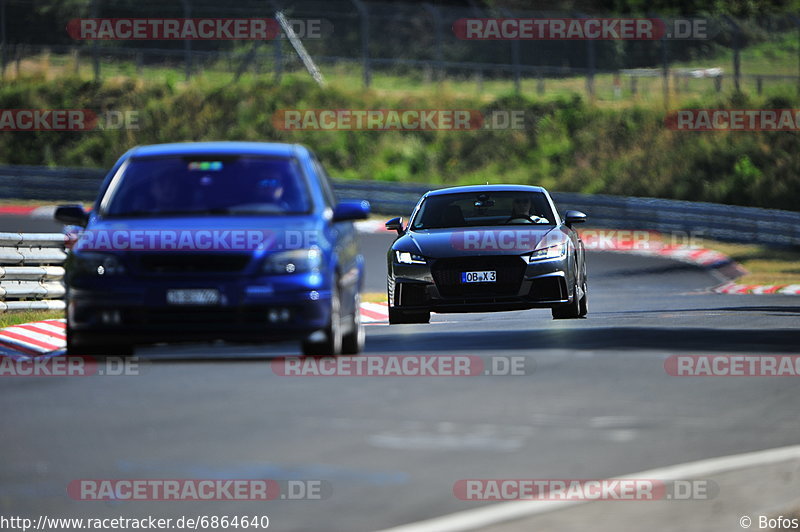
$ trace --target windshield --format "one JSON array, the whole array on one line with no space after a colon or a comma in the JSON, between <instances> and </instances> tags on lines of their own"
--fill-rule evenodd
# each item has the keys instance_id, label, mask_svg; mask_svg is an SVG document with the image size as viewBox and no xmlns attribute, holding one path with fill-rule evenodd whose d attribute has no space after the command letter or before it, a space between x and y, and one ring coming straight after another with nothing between
<instances>
[{"instance_id":1,"label":"windshield","mask_svg":"<svg viewBox=\"0 0 800 532\"><path fill-rule=\"evenodd\" d=\"M297 161L292 158L240 157L212 157L190 157L132 159L124 170L124 174L112 183L101 203L103 215L110 217L221 214L297 214L310 212L309 194Z\"/></svg>"},{"instance_id":2,"label":"windshield","mask_svg":"<svg viewBox=\"0 0 800 532\"><path fill-rule=\"evenodd\" d=\"M418 230L427 229L482 226L521 225L537 224L552 225L556 224L556 217L545 194L540 192L528 192L512 191L492 192L483 191L478 192L428 196L423 202L411 223L411 227Z\"/></svg>"}]
</instances>

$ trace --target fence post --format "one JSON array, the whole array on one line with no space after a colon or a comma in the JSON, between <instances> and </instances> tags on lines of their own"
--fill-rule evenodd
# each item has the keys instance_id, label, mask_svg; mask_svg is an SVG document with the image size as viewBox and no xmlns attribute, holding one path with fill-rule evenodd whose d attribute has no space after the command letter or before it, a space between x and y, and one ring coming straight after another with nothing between
<instances>
[{"instance_id":1,"label":"fence post","mask_svg":"<svg viewBox=\"0 0 800 532\"><path fill-rule=\"evenodd\" d=\"M360 23L362 55L363 81L364 87L369 87L371 83L371 69L369 53L369 33L370 29L369 24L369 15L366 7L361 0L351 0L359 13Z\"/></svg>"},{"instance_id":2,"label":"fence post","mask_svg":"<svg viewBox=\"0 0 800 532\"><path fill-rule=\"evenodd\" d=\"M521 82L520 59L520 41L517 39L511 39L511 56L513 68L513 75L515 91L516 95L521 93ZM514 18L514 13L503 7L500 11L505 17Z\"/></svg>"},{"instance_id":3,"label":"fence post","mask_svg":"<svg viewBox=\"0 0 800 532\"><path fill-rule=\"evenodd\" d=\"M434 26L435 46L435 51L434 56L436 67L435 78L437 82L443 80L443 65L444 61L443 52L443 38L440 12L434 5L427 3L423 4L423 8L431 14Z\"/></svg>"},{"instance_id":4,"label":"fence post","mask_svg":"<svg viewBox=\"0 0 800 532\"><path fill-rule=\"evenodd\" d=\"M5 79L6 59L6 51L7 47L6 40L6 0L0 0L0 79Z\"/></svg>"},{"instance_id":5,"label":"fence post","mask_svg":"<svg viewBox=\"0 0 800 532\"><path fill-rule=\"evenodd\" d=\"M279 35L274 39L273 52L274 56L275 72L275 82L280 83L282 76L283 66L282 45L282 41Z\"/></svg>"},{"instance_id":6,"label":"fence post","mask_svg":"<svg viewBox=\"0 0 800 532\"><path fill-rule=\"evenodd\" d=\"M797 26L798 30L798 75L797 79L798 85L797 90L800 94L800 18L794 15L789 15L790 20Z\"/></svg>"},{"instance_id":7,"label":"fence post","mask_svg":"<svg viewBox=\"0 0 800 532\"><path fill-rule=\"evenodd\" d=\"M191 39L184 39L185 68L185 81L190 81L192 70L192 43ZM184 18L188 19L191 18L191 6L189 0L182 0Z\"/></svg>"},{"instance_id":8,"label":"fence post","mask_svg":"<svg viewBox=\"0 0 800 532\"><path fill-rule=\"evenodd\" d=\"M662 70L663 86L664 102L665 108L669 108L669 71L668 48L668 44L665 36L661 38L662 52Z\"/></svg>"},{"instance_id":9,"label":"fence post","mask_svg":"<svg viewBox=\"0 0 800 532\"><path fill-rule=\"evenodd\" d=\"M587 66L588 70L586 78L586 86L587 94L590 100L594 100L594 81L596 66L596 52L594 39L586 39L587 49ZM575 18L589 18L587 15L576 13Z\"/></svg>"},{"instance_id":10,"label":"fence post","mask_svg":"<svg viewBox=\"0 0 800 532\"><path fill-rule=\"evenodd\" d=\"M73 58L74 64L74 73L77 78L80 74L80 48L77 46L73 46L71 49L71 54Z\"/></svg>"},{"instance_id":11,"label":"fence post","mask_svg":"<svg viewBox=\"0 0 800 532\"><path fill-rule=\"evenodd\" d=\"M731 26L733 33L732 39L733 53L734 86L736 92L740 92L740 59L741 37L741 29L731 17L725 15L724 20Z\"/></svg>"},{"instance_id":12,"label":"fence post","mask_svg":"<svg viewBox=\"0 0 800 532\"><path fill-rule=\"evenodd\" d=\"M734 66L734 84L736 92L740 92L740 46L738 32L734 38L734 54L733 58Z\"/></svg>"},{"instance_id":13,"label":"fence post","mask_svg":"<svg viewBox=\"0 0 800 532\"><path fill-rule=\"evenodd\" d=\"M283 68L283 55L282 51L283 45L282 46L283 37L282 39L283 32L279 31L273 40L273 52L274 74L274 80L276 84L279 84L282 78ZM269 3L273 12L277 13L281 10L279 3L274 0L270 0Z\"/></svg>"},{"instance_id":14,"label":"fence post","mask_svg":"<svg viewBox=\"0 0 800 532\"><path fill-rule=\"evenodd\" d=\"M92 42L92 58L93 62L94 78L95 82L99 82L101 74L100 67L98 49L98 42L95 38ZM97 5L97 0L91 0L90 10L90 14L91 18L98 18Z\"/></svg>"}]
</instances>

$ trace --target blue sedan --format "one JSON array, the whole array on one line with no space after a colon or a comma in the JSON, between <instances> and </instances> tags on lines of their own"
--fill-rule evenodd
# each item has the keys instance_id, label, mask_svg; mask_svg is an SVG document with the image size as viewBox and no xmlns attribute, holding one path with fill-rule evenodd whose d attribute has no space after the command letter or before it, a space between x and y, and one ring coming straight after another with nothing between
<instances>
[{"instance_id":1,"label":"blue sedan","mask_svg":"<svg viewBox=\"0 0 800 532\"><path fill-rule=\"evenodd\" d=\"M308 148L294 144L226 142L168 144L137 147L124 154L106 176L92 210L86 213L79 204L58 207L56 220L83 228L67 262L68 311L67 316L67 348L70 355L125 355L141 344L188 341L245 341L300 340L304 355L356 354L364 347L364 331L359 310L365 263L358 249L353 221L369 216L368 202L338 202L322 164Z\"/></svg>"}]
</instances>

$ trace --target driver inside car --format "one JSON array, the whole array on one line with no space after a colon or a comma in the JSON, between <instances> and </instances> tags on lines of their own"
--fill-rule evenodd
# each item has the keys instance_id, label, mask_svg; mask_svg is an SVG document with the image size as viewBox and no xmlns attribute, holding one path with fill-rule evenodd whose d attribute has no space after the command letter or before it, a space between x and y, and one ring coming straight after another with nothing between
<instances>
[{"instance_id":1,"label":"driver inside car","mask_svg":"<svg viewBox=\"0 0 800 532\"><path fill-rule=\"evenodd\" d=\"M512 213L506 223L540 223L544 222L547 223L547 220L535 214L531 213L532 202L530 196L514 197L512 204Z\"/></svg>"}]
</instances>

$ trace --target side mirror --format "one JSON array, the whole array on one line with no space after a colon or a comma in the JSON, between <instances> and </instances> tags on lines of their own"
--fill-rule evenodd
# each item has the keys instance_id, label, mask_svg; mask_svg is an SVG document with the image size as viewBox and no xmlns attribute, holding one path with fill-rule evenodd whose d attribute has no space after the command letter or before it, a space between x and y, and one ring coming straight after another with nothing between
<instances>
[{"instance_id":1,"label":"side mirror","mask_svg":"<svg viewBox=\"0 0 800 532\"><path fill-rule=\"evenodd\" d=\"M54 215L54 219L67 225L75 225L85 227L88 222L88 214L83 210L82 206L76 204L74 205L63 205L56 208Z\"/></svg>"},{"instance_id":2,"label":"side mirror","mask_svg":"<svg viewBox=\"0 0 800 532\"><path fill-rule=\"evenodd\" d=\"M396 231L400 235L404 234L403 222L403 217L396 217L389 220L385 223L385 228L390 231L392 230Z\"/></svg>"},{"instance_id":3,"label":"side mirror","mask_svg":"<svg viewBox=\"0 0 800 532\"><path fill-rule=\"evenodd\" d=\"M333 214L333 221L336 222L366 219L369 215L371 209L368 201L364 200L362 201L348 201L340 202L335 208Z\"/></svg>"},{"instance_id":4,"label":"side mirror","mask_svg":"<svg viewBox=\"0 0 800 532\"><path fill-rule=\"evenodd\" d=\"M574 224L581 223L585 223L587 218L585 213L578 211L574 210L566 211L564 219L565 219L565 223L569 228Z\"/></svg>"}]
</instances>

